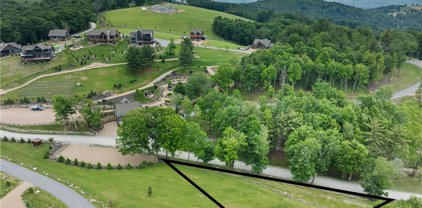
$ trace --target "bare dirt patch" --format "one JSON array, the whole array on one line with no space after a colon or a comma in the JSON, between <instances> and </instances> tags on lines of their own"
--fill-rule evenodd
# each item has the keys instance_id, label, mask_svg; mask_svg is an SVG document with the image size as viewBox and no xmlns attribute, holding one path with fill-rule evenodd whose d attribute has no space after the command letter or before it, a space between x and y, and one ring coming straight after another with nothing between
<instances>
[{"instance_id":1,"label":"bare dirt patch","mask_svg":"<svg viewBox=\"0 0 422 208\"><path fill-rule=\"evenodd\" d=\"M88 80L88 77L87 76L83 76L79 78L81 79L80 80L84 81Z\"/></svg>"},{"instance_id":2,"label":"bare dirt patch","mask_svg":"<svg viewBox=\"0 0 422 208\"><path fill-rule=\"evenodd\" d=\"M28 124L46 124L55 122L55 118L54 113L52 109L46 109L42 111L32 111L31 109L27 108L1 108L0 111L0 120L2 123L13 124L27 125Z\"/></svg>"},{"instance_id":3,"label":"bare dirt patch","mask_svg":"<svg viewBox=\"0 0 422 208\"><path fill-rule=\"evenodd\" d=\"M111 122L105 123L103 129L98 132L97 135L99 136L110 137L117 138L117 130L118 128L116 120Z\"/></svg>"},{"instance_id":4,"label":"bare dirt patch","mask_svg":"<svg viewBox=\"0 0 422 208\"><path fill-rule=\"evenodd\" d=\"M133 166L136 166L140 164L144 161L154 162L154 163L158 161L158 158L156 156L140 154L136 154L132 156L130 155L123 155L115 148L109 147L105 147L93 146L82 144L73 144L65 147L62 151L57 154L72 160L77 159L80 161L88 162L92 164L95 164L99 162L103 165L105 165L109 163L115 166L119 164L124 165L129 163Z\"/></svg>"}]
</instances>

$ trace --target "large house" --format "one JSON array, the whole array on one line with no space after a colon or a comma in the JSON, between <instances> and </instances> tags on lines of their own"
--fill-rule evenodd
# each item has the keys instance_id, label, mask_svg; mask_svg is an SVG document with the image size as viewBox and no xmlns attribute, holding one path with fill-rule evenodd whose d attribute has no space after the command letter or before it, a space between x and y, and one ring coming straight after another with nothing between
<instances>
[{"instance_id":1,"label":"large house","mask_svg":"<svg viewBox=\"0 0 422 208\"><path fill-rule=\"evenodd\" d=\"M270 40L266 39L255 39L250 47L253 49L265 49L270 48L274 45Z\"/></svg>"},{"instance_id":2,"label":"large house","mask_svg":"<svg viewBox=\"0 0 422 208\"><path fill-rule=\"evenodd\" d=\"M203 30L199 30L195 29L191 31L190 35L190 39L193 40L204 40L206 39L206 35L205 37Z\"/></svg>"},{"instance_id":3,"label":"large house","mask_svg":"<svg viewBox=\"0 0 422 208\"><path fill-rule=\"evenodd\" d=\"M131 44L144 45L151 45L157 42L154 39L154 32L151 30L140 29L138 30L130 33L130 42Z\"/></svg>"},{"instance_id":4,"label":"large house","mask_svg":"<svg viewBox=\"0 0 422 208\"><path fill-rule=\"evenodd\" d=\"M64 41L70 38L70 36L67 30L63 29L52 29L54 30L50 30L48 36L49 37L51 41Z\"/></svg>"},{"instance_id":5,"label":"large house","mask_svg":"<svg viewBox=\"0 0 422 208\"><path fill-rule=\"evenodd\" d=\"M120 38L120 33L118 30L114 29L96 29L98 30L94 30L87 33L86 36L88 39L88 41L95 43L113 43L117 42Z\"/></svg>"},{"instance_id":6,"label":"large house","mask_svg":"<svg viewBox=\"0 0 422 208\"><path fill-rule=\"evenodd\" d=\"M55 52L53 47L51 46L47 46L43 44L37 44L35 45L23 46L22 49L21 57L22 61L27 62L44 61L48 61L52 60L55 56Z\"/></svg>"},{"instance_id":7,"label":"large house","mask_svg":"<svg viewBox=\"0 0 422 208\"><path fill-rule=\"evenodd\" d=\"M22 46L14 42L9 42L11 43L0 43L0 56L2 57L17 54L21 52L22 50Z\"/></svg>"}]
</instances>

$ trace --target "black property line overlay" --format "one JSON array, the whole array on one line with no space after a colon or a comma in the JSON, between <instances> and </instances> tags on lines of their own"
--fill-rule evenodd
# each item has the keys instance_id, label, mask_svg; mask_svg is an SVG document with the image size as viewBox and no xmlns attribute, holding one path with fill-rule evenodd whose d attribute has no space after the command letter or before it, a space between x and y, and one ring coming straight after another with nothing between
<instances>
[{"instance_id":1,"label":"black property line overlay","mask_svg":"<svg viewBox=\"0 0 422 208\"><path fill-rule=\"evenodd\" d=\"M231 174L256 178L261 179L284 183L307 187L329 191L341 193L351 195L368 198L376 199L381 200L385 201L373 207L375 208L379 208L395 200L395 199L379 196L372 195L356 192L327 187L305 183L293 181L277 178L261 175L254 174L245 172L241 172L227 169L209 166L202 165L194 163L186 162L162 158L160 159L163 161L171 168L206 196L218 206L221 207L225 207L204 190L200 187L173 165L175 164L192 167Z\"/></svg>"}]
</instances>

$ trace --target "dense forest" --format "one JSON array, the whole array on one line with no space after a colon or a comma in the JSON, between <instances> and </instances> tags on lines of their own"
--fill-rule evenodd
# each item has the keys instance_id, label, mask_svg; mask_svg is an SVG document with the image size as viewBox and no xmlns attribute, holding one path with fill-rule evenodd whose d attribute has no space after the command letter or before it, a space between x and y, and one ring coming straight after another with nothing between
<instances>
[{"instance_id":1,"label":"dense forest","mask_svg":"<svg viewBox=\"0 0 422 208\"><path fill-rule=\"evenodd\" d=\"M420 19L422 12L418 12L407 15L399 15L395 17L390 16L386 13L381 13L345 5L334 2L326 2L322 0L267 0L244 4L237 4L217 2L206 0L188 0L190 5L221 11L238 15L247 18L256 19L256 14L260 11L271 11L284 14L286 13L303 15L308 17L317 18L323 18L331 20L339 24L352 27L356 27L365 24L370 25L374 30L378 31L389 28L394 29L422 29L422 23Z\"/></svg>"},{"instance_id":2,"label":"dense forest","mask_svg":"<svg viewBox=\"0 0 422 208\"><path fill-rule=\"evenodd\" d=\"M94 15L91 3L90 1L80 0L47 0L39 2L27 3L19 3L13 0L2 0L1 13L1 41L8 42L17 42L22 44L35 43L48 38L48 33L50 29L61 28L67 28L72 34L87 28L89 27L88 21L94 21Z\"/></svg>"}]
</instances>

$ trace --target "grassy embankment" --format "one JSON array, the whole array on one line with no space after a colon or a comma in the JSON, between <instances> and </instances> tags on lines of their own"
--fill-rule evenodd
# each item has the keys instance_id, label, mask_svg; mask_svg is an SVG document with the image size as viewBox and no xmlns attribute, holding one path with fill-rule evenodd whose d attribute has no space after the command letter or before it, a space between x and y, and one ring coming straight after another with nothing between
<instances>
[{"instance_id":1,"label":"grassy embankment","mask_svg":"<svg viewBox=\"0 0 422 208\"><path fill-rule=\"evenodd\" d=\"M6 142L1 145L2 154L15 160L30 164L71 182L88 192L94 193L94 198L107 202L112 201L113 207L212 207L215 205L192 186L163 163L145 169L117 170L90 170L60 163L54 161L41 159L48 145L35 148L28 144L22 144ZM259 181L287 193L294 196L290 198L251 182L245 177L233 176L189 167L177 166L181 170L223 204L228 207L313 207L313 205L304 203L296 199L300 198L308 202L314 202L324 207L372 207L374 203L366 199L358 198L289 185L265 181ZM149 197L146 192L148 185L152 187L153 194Z\"/></svg>"},{"instance_id":2,"label":"grassy embankment","mask_svg":"<svg viewBox=\"0 0 422 208\"><path fill-rule=\"evenodd\" d=\"M155 31L155 38L168 39L172 38L176 40L180 38L183 35L188 35L192 29L198 29L203 30L205 34L208 38L207 45L222 48L236 48L241 47L240 45L226 41L216 35L212 30L212 24L215 17L220 16L235 19L245 19L241 17L221 12L195 7L183 5L179 5L171 4L176 8L181 10L183 12L172 14L167 14L155 13L151 11L144 11L137 7L115 10L109 11L104 14L105 22L111 27L117 28L126 35L133 31L140 28L151 29Z\"/></svg>"},{"instance_id":3,"label":"grassy embankment","mask_svg":"<svg viewBox=\"0 0 422 208\"><path fill-rule=\"evenodd\" d=\"M62 202L49 193L37 187L38 188L33 188L33 193L30 192L29 189L25 191L23 195L22 194L22 199L25 204L28 208L66 208L66 205Z\"/></svg>"},{"instance_id":4,"label":"grassy embankment","mask_svg":"<svg viewBox=\"0 0 422 208\"><path fill-rule=\"evenodd\" d=\"M3 172L0 172L0 198L4 197L5 195L11 191L22 182L18 179Z\"/></svg>"}]
</instances>

